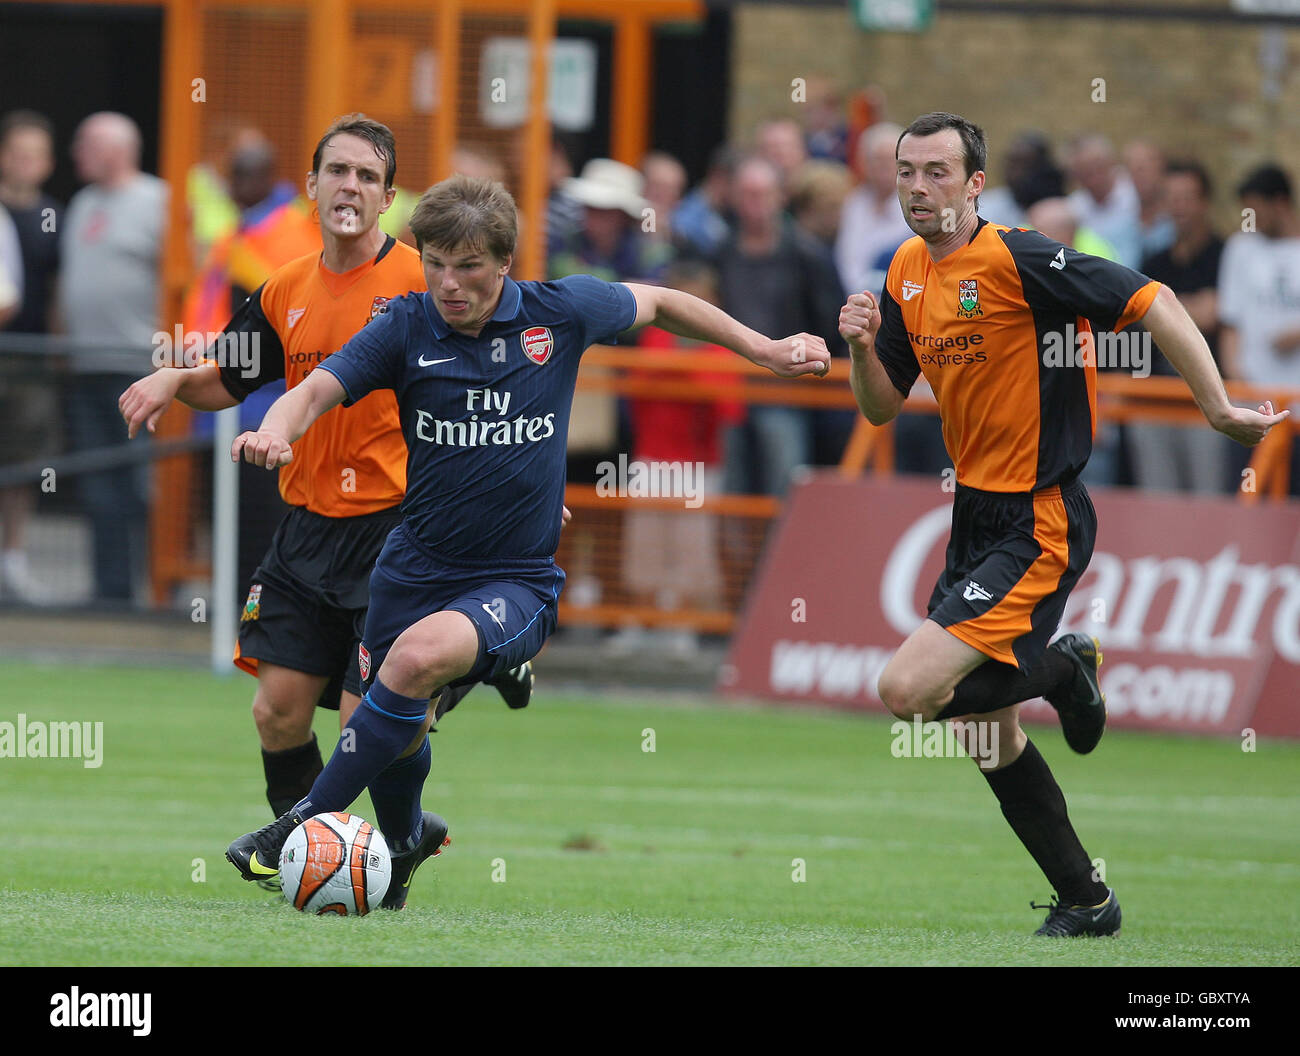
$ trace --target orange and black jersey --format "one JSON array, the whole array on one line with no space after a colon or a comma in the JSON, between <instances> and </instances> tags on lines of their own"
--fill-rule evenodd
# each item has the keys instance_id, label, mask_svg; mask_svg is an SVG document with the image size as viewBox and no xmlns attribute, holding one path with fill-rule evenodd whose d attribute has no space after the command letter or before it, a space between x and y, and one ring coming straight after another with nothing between
<instances>
[{"instance_id":1,"label":"orange and black jersey","mask_svg":"<svg viewBox=\"0 0 1300 1056\"><path fill-rule=\"evenodd\" d=\"M300 383L310 371L386 309L388 301L426 287L418 253L389 237L375 259L342 274L325 269L319 251L299 258L276 270L245 302L227 325L225 333L256 335L259 354L250 370L229 359L218 368L225 388L239 401L261 386L284 377L288 389ZM279 470L280 493L287 503L326 517L354 517L396 507L405 496L407 451L393 391L376 391L350 407L335 407L323 414L293 447L294 460Z\"/></svg>"},{"instance_id":2,"label":"orange and black jersey","mask_svg":"<svg viewBox=\"0 0 1300 1056\"><path fill-rule=\"evenodd\" d=\"M937 397L945 442L961 485L991 492L1031 492L1067 481L1081 471L1090 455L1096 419L1096 356L1080 356L1080 349L1092 350L1090 319L1099 329L1119 331L1143 317L1161 285L1128 268L1066 247L1035 231L1009 228L980 220L969 243L934 263L919 235L904 242L891 261L880 303L882 320L875 343L876 354L896 388L906 395L922 372Z\"/></svg>"}]
</instances>

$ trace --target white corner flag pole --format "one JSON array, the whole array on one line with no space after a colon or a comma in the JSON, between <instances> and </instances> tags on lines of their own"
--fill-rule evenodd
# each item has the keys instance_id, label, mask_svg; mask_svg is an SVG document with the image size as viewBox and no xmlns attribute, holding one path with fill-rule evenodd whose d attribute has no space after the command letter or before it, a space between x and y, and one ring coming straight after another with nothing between
<instances>
[{"instance_id":1,"label":"white corner flag pole","mask_svg":"<svg viewBox=\"0 0 1300 1056\"><path fill-rule=\"evenodd\" d=\"M212 560L213 576L209 616L211 623L211 669L217 675L229 675L234 669L231 662L235 645L239 603L238 564L238 476L240 467L230 459L230 450L239 428L240 408L232 407L215 413L213 468Z\"/></svg>"}]
</instances>

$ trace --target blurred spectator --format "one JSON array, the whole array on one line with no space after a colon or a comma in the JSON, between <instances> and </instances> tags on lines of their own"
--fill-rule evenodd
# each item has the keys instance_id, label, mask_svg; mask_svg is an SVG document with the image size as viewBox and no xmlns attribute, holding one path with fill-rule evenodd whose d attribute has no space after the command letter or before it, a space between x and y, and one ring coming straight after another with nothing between
<instances>
[{"instance_id":1,"label":"blurred spectator","mask_svg":"<svg viewBox=\"0 0 1300 1056\"><path fill-rule=\"evenodd\" d=\"M716 256L721 308L750 328L770 337L806 332L823 337L833 354L845 350L838 333L838 311L845 298L829 254L783 216L780 174L771 163L756 155L739 163L734 176L732 195L737 227ZM797 467L811 463L814 453L813 416L804 408L758 405L750 408L747 426L728 430L726 458L727 491L785 495Z\"/></svg>"},{"instance_id":2,"label":"blurred spectator","mask_svg":"<svg viewBox=\"0 0 1300 1056\"><path fill-rule=\"evenodd\" d=\"M1174 224L1166 208L1165 157L1161 149L1149 141L1138 139L1127 144L1123 152L1124 164L1135 188L1139 204L1139 233L1142 256L1147 257L1168 249L1174 242L1176 235Z\"/></svg>"},{"instance_id":3,"label":"blurred spectator","mask_svg":"<svg viewBox=\"0 0 1300 1056\"><path fill-rule=\"evenodd\" d=\"M1217 285L1223 242L1211 227L1212 187L1206 170L1197 162L1181 162L1167 166L1163 196L1176 234L1171 247L1145 256L1140 271L1170 288L1194 321L1218 361L1218 322ZM1225 491L1231 440L1206 428L1137 421L1127 424L1136 485L1147 490L1188 490L1200 494L1216 494ZM1176 377L1177 372L1158 349L1152 348L1152 374Z\"/></svg>"},{"instance_id":4,"label":"blurred spectator","mask_svg":"<svg viewBox=\"0 0 1300 1056\"><path fill-rule=\"evenodd\" d=\"M22 256L17 230L6 210L0 209L0 326L3 326L17 316L22 306Z\"/></svg>"},{"instance_id":5,"label":"blurred spectator","mask_svg":"<svg viewBox=\"0 0 1300 1056\"><path fill-rule=\"evenodd\" d=\"M236 229L215 243L189 291L181 313L186 332L217 333L223 330L236 309L280 266L302 256L321 252L321 238L310 201L298 196L293 185L275 180L276 157L269 140L246 140L230 160L229 187L239 214ZM238 582L248 583L271 542L276 528L287 509L279 493L277 475L242 462L239 474L239 529ZM239 405L240 430L256 429L275 398L285 391L282 382L260 388ZM206 414L199 417L200 431L211 432L212 417Z\"/></svg>"},{"instance_id":6,"label":"blurred spectator","mask_svg":"<svg viewBox=\"0 0 1300 1056\"><path fill-rule=\"evenodd\" d=\"M320 233L311 215L311 204L297 196L295 188L287 182L275 182L275 152L267 140L248 141L230 158L229 185L238 213L236 227L213 245L188 294L183 309L185 329L212 333L222 330L235 309L282 263L320 249ZM258 422L268 404L255 410ZM246 408L251 399L240 406Z\"/></svg>"},{"instance_id":7,"label":"blurred spectator","mask_svg":"<svg viewBox=\"0 0 1300 1056\"><path fill-rule=\"evenodd\" d=\"M867 291L877 295L883 287L885 274L875 266L882 253L891 253L913 234L902 216L896 185L896 145L903 128L894 124L881 122L866 130L858 139L855 151L855 161L860 183L847 196L842 210L840 228L835 247L835 257L839 278L845 289L854 293Z\"/></svg>"},{"instance_id":8,"label":"blurred spectator","mask_svg":"<svg viewBox=\"0 0 1300 1056\"><path fill-rule=\"evenodd\" d=\"M1130 268L1137 268L1141 261L1140 205L1134 184L1118 161L1112 144L1105 136L1093 134L1082 137L1075 142L1070 153L1070 176L1078 188L1070 195L1080 225L1089 229L1112 246L1117 255L1114 259Z\"/></svg>"},{"instance_id":9,"label":"blurred spectator","mask_svg":"<svg viewBox=\"0 0 1300 1056\"><path fill-rule=\"evenodd\" d=\"M1028 210L1029 224L1045 236L1072 248L1111 260L1115 259L1113 248L1079 223L1074 198L1053 198L1039 201ZM1123 432L1120 425L1098 417L1092 453L1081 475L1086 484L1110 486L1119 483L1124 472L1122 461ZM1100 332L1094 327L1094 340L1101 341ZM1107 368L1098 364L1099 371Z\"/></svg>"},{"instance_id":10,"label":"blurred spectator","mask_svg":"<svg viewBox=\"0 0 1300 1056\"><path fill-rule=\"evenodd\" d=\"M841 163L825 160L809 160L795 173L790 188L790 212L796 225L831 252L836 244L844 204L851 188L851 179L848 168Z\"/></svg>"},{"instance_id":11,"label":"blurred spectator","mask_svg":"<svg viewBox=\"0 0 1300 1056\"><path fill-rule=\"evenodd\" d=\"M234 228L237 220L237 210L230 198L225 178L229 159L248 130L228 120L219 119L211 132L209 142L216 145L209 157L193 165L187 174L185 191L191 256L194 266L199 266L214 243Z\"/></svg>"},{"instance_id":12,"label":"blurred spectator","mask_svg":"<svg viewBox=\"0 0 1300 1056\"><path fill-rule=\"evenodd\" d=\"M162 181L139 170L140 134L134 122L122 114L102 112L87 117L78 128L71 148L80 178L88 184L72 198L63 227L58 301L61 324L73 342L72 371L64 417L74 451L86 451L125 443L117 399L130 380L149 369L154 334L158 332L159 270L168 189ZM79 483L84 506L92 521L96 594L101 599L130 600L138 555L143 556L147 474L142 466L117 468L82 474Z\"/></svg>"},{"instance_id":13,"label":"blurred spectator","mask_svg":"<svg viewBox=\"0 0 1300 1056\"><path fill-rule=\"evenodd\" d=\"M1111 260L1117 260L1116 249L1093 231L1079 222L1074 200L1067 198L1043 198L1027 209L1025 226L1038 230L1047 237L1085 253Z\"/></svg>"},{"instance_id":14,"label":"blurred spectator","mask_svg":"<svg viewBox=\"0 0 1300 1056\"><path fill-rule=\"evenodd\" d=\"M607 281L659 281L672 255L671 248L644 237L642 230L644 211L650 204L643 196L644 178L636 169L610 159L593 159L584 166L581 177L568 179L563 186L564 194L583 207L583 224L565 243L556 247L548 262L548 278L557 278L580 273L592 274Z\"/></svg>"},{"instance_id":15,"label":"blurred spectator","mask_svg":"<svg viewBox=\"0 0 1300 1056\"><path fill-rule=\"evenodd\" d=\"M1300 223L1295 210L1292 182L1285 171L1273 163L1254 170L1238 187L1238 196L1247 213L1244 227L1253 220L1253 229L1235 233L1227 240L1220 263L1219 284L1220 356L1225 375L1252 383L1300 389ZM1292 455L1291 494L1300 494L1299 449ZM1293 415L1300 412L1300 404L1291 404Z\"/></svg>"},{"instance_id":16,"label":"blurred spectator","mask_svg":"<svg viewBox=\"0 0 1300 1056\"><path fill-rule=\"evenodd\" d=\"M1010 227L1030 227L1027 210L1042 199L1062 197L1065 193L1064 175L1052 159L1050 144L1043 134L1027 130L1018 135L1012 142L1002 160L1005 185L984 191L980 196L978 212L988 221Z\"/></svg>"},{"instance_id":17,"label":"blurred spectator","mask_svg":"<svg viewBox=\"0 0 1300 1056\"><path fill-rule=\"evenodd\" d=\"M677 242L673 226L673 217L682 200L687 185L687 175L684 167L674 156L662 151L651 151L642 159L641 170L644 182L643 194L652 210L648 232L643 221L642 228L648 238L666 245L673 245Z\"/></svg>"},{"instance_id":18,"label":"blurred spectator","mask_svg":"<svg viewBox=\"0 0 1300 1056\"><path fill-rule=\"evenodd\" d=\"M639 170L610 159L593 159L584 166L580 177L567 179L562 186L564 194L584 208L582 224L548 259L548 278L553 279L575 274L592 274L608 281L659 281L672 255L671 247L648 238L642 231L642 216L649 203L642 195L643 178ZM601 464L615 458L621 448L619 404L613 395L599 392L578 392L573 398L567 446L567 479L574 483L594 483ZM597 604L602 594L601 585L594 573L594 538L585 524L577 523L567 531L575 554L571 579L575 604Z\"/></svg>"},{"instance_id":19,"label":"blurred spectator","mask_svg":"<svg viewBox=\"0 0 1300 1056\"><path fill-rule=\"evenodd\" d=\"M453 149L451 157L451 167L453 173L479 178L484 178L503 183L507 183L507 171L505 163L493 149L480 143L468 142L458 142Z\"/></svg>"},{"instance_id":20,"label":"blurred spectator","mask_svg":"<svg viewBox=\"0 0 1300 1056\"><path fill-rule=\"evenodd\" d=\"M41 190L54 168L53 127L45 117L31 111L13 111L0 122L0 225L12 230L19 255L18 264L0 265L0 286L8 280L14 298L7 306L4 291L0 291L0 327L11 333L38 334L47 333L52 290L58 267L58 225L62 205ZM57 451L57 403L53 387L27 378L6 378L0 393L0 465L33 460ZM3 538L0 550L0 592L28 602L38 602L43 595L29 573L25 544L26 530L34 505L35 484L0 489L0 519L3 523Z\"/></svg>"},{"instance_id":21,"label":"blurred spectator","mask_svg":"<svg viewBox=\"0 0 1300 1056\"><path fill-rule=\"evenodd\" d=\"M420 194L395 185L394 190L394 198L388 210L380 215L379 226L385 233L410 246L415 247L415 240L409 226L409 219L419 199Z\"/></svg>"},{"instance_id":22,"label":"blurred spectator","mask_svg":"<svg viewBox=\"0 0 1300 1056\"><path fill-rule=\"evenodd\" d=\"M731 182L738 155L734 148L722 144L711 153L705 177L700 184L683 198L673 217L673 227L680 242L685 249L707 256L713 254L728 236L730 231L725 215L729 207Z\"/></svg>"},{"instance_id":23,"label":"blurred spectator","mask_svg":"<svg viewBox=\"0 0 1300 1056\"><path fill-rule=\"evenodd\" d=\"M686 497L693 512L630 508L624 521L623 581L637 604L649 604L668 612L687 606L714 610L720 605L722 580L717 515L697 511L699 502L722 492L721 432L724 425L742 420L745 409L738 402L723 400L712 402L640 398L631 400L632 460L642 465L675 463L694 471L694 494ZM654 327L646 327L638 338L649 366L663 352L687 350L706 368L710 359L726 359L732 354L722 347L689 340ZM664 284L717 304L717 289L715 272L696 258L671 264ZM627 625L606 644L615 650L632 651L647 645L654 636L638 626ZM659 632L660 646L677 653L692 653L698 645L694 633L683 628ZM736 381L735 374L710 375L705 369L689 374L674 373L671 377L685 384Z\"/></svg>"},{"instance_id":24,"label":"blurred spectator","mask_svg":"<svg viewBox=\"0 0 1300 1056\"><path fill-rule=\"evenodd\" d=\"M550 254L553 247L562 246L575 236L582 223L583 207L565 194L563 188L567 180L573 178L573 163L567 137L562 133L552 130L548 170L548 194L546 206L544 240ZM527 137L520 136L517 141L522 149Z\"/></svg>"},{"instance_id":25,"label":"blurred spectator","mask_svg":"<svg viewBox=\"0 0 1300 1056\"><path fill-rule=\"evenodd\" d=\"M847 163L848 129L844 97L834 84L824 77L812 77L807 80L807 96L802 110L805 145L808 156L812 159Z\"/></svg>"},{"instance_id":26,"label":"blurred spectator","mask_svg":"<svg viewBox=\"0 0 1300 1056\"><path fill-rule=\"evenodd\" d=\"M779 176L783 205L788 201L789 187L793 175L808 158L802 130L798 122L790 118L780 118L762 122L755 132L755 151L774 166Z\"/></svg>"},{"instance_id":27,"label":"blurred spectator","mask_svg":"<svg viewBox=\"0 0 1300 1056\"><path fill-rule=\"evenodd\" d=\"M851 188L851 179L848 168L840 163L822 160L809 160L796 172L791 186L790 207L796 229L822 248L826 260L833 270L833 251L836 241L844 202ZM820 465L837 464L860 415L853 409L815 408L811 410L813 434L812 463Z\"/></svg>"}]
</instances>

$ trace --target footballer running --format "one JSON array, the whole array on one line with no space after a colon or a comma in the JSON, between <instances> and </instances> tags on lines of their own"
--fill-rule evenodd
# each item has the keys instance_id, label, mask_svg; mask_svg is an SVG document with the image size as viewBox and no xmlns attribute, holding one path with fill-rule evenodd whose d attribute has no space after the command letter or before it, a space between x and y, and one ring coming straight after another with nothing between
<instances>
[{"instance_id":1,"label":"footballer running","mask_svg":"<svg viewBox=\"0 0 1300 1056\"><path fill-rule=\"evenodd\" d=\"M1101 738L1107 717L1097 674L1102 655L1095 639L1075 632L1052 642L1069 593L1090 561L1096 533L1096 515L1079 475L1090 455L1096 420L1095 365L1047 366L1043 340L1070 327L1089 334L1091 325L1115 332L1140 321L1186 382L1212 427L1244 445L1256 444L1290 412L1232 406L1203 336L1169 289L1126 267L1079 252L1035 232L987 223L976 214L988 150L981 129L954 113L919 116L901 135L896 146L898 196L906 222L915 234L894 255L879 299L867 292L852 294L840 314L840 331L851 350L851 385L862 413L876 426L892 420L922 372L936 394L945 444L956 468L957 482L946 565L928 602L928 618L902 644L880 675L878 696L900 718L995 723L997 754L977 760L1011 827L1055 890L1046 920L1037 936L1119 935L1122 920L1118 898L1097 875L1068 817L1066 801L1046 761L1018 724L1019 703L1042 695L1057 711L1068 746L1088 754ZM919 354L919 348L954 347L978 336L982 356Z\"/></svg>"},{"instance_id":2,"label":"footballer running","mask_svg":"<svg viewBox=\"0 0 1300 1056\"><path fill-rule=\"evenodd\" d=\"M822 339L808 334L772 341L703 301L682 292L575 275L553 282L515 281L508 276L518 239L516 204L501 183L457 175L426 191L409 221L419 249L428 290L401 298L271 407L258 430L237 437L231 455L267 467L293 464L291 445L333 406L350 406L381 389L394 391L410 456L402 522L390 534L373 571L363 641L370 660L366 693L348 723L353 751L336 751L305 797L271 825L233 841L226 855L247 880L275 864L289 832L304 819L320 812L344 810L366 789L383 782L396 813L400 789L406 808L406 831L384 827L384 835L420 845L422 769L409 763L431 721L429 698L442 688L496 677L532 658L554 630L565 573L554 563L561 523L567 433L579 362L585 348L646 324L727 347L783 377L826 373L830 357Z\"/></svg>"},{"instance_id":3,"label":"footballer running","mask_svg":"<svg viewBox=\"0 0 1300 1056\"><path fill-rule=\"evenodd\" d=\"M234 663L259 680L252 709L261 742L268 800L277 818L306 795L324 765L311 724L316 706L338 710L342 728L360 701L363 655L360 651L371 569L389 532L399 523L406 480L406 448L393 392L377 391L353 407L333 409L296 447L294 460L279 473L280 494L291 507L257 570L242 612ZM306 193L319 212L322 249L280 267L242 303L198 369L164 368L132 384L118 401L132 438L142 425L151 430L174 398L198 410L213 411L235 406L260 387L283 378L292 392L325 356L383 315L390 301L425 285L418 253L382 232L378 219L393 203L396 157L394 136L385 125L354 113L338 119L319 139L306 180ZM513 709L527 705L533 682L531 664L497 672L493 682ZM212 352L239 335L252 335L261 354L251 368ZM439 699L439 717L470 690L467 684ZM278 888L278 869L269 866L257 876L263 887ZM384 797L381 786L375 806L381 831L388 831ZM411 765L428 765L428 746ZM390 844L399 866L402 846Z\"/></svg>"}]
</instances>

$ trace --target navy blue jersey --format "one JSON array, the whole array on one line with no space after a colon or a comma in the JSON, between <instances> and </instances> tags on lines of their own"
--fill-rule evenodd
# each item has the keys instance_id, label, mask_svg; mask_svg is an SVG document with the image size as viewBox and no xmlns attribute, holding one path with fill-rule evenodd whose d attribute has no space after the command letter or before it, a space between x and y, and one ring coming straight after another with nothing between
<instances>
[{"instance_id":1,"label":"navy blue jersey","mask_svg":"<svg viewBox=\"0 0 1300 1056\"><path fill-rule=\"evenodd\" d=\"M401 510L414 537L433 552L450 560L491 563L502 559L552 557L557 549L561 524L568 424L581 353L592 344L611 342L635 320L636 302L628 287L581 274L552 282L516 282L506 276L498 308L476 338L457 332L445 324L428 292L412 293L389 302L386 311L319 365L341 381L348 406L375 389L394 389L408 450L407 491Z\"/></svg>"}]
</instances>

